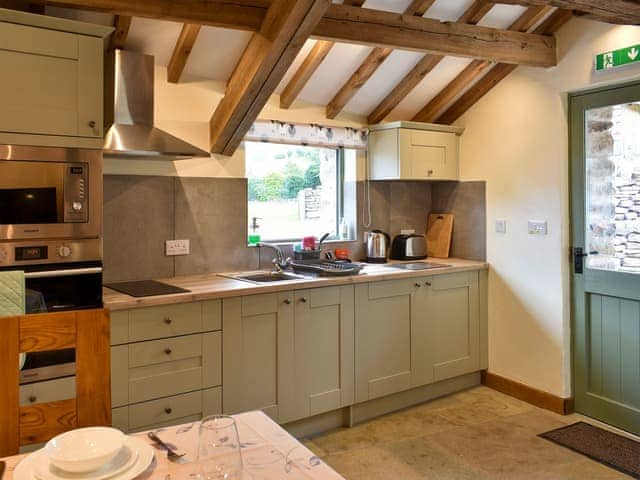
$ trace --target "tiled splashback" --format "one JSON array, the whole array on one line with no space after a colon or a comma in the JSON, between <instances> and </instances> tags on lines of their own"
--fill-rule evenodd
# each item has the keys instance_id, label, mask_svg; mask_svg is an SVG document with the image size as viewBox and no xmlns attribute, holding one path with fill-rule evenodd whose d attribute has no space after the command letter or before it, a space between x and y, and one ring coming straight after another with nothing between
<instances>
[{"instance_id":1,"label":"tiled splashback","mask_svg":"<svg viewBox=\"0 0 640 480\"><path fill-rule=\"evenodd\" d=\"M247 180L237 178L206 178L106 175L104 179L104 252L105 282L167 277L205 273L255 269L269 265L271 252L263 252L261 259L259 249L247 247ZM369 218L365 200L366 183L358 181L355 186L357 193L358 241L345 243L352 253L352 258L359 259L365 255L362 240L364 230L377 228L394 235L404 228L411 228L419 232L425 232L428 214L432 211L455 213L452 256L481 260L485 258L486 240L485 182L426 182L390 181L370 183L371 211L371 225L365 229L361 224ZM168 257L164 255L164 242L169 239L190 239L191 254L186 256Z\"/></svg>"}]
</instances>

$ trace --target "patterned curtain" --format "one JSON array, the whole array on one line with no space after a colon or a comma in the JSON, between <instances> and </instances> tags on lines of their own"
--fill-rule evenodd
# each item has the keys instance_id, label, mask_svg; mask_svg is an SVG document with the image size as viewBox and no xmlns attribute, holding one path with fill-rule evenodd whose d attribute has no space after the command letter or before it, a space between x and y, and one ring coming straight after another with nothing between
<instances>
[{"instance_id":1,"label":"patterned curtain","mask_svg":"<svg viewBox=\"0 0 640 480\"><path fill-rule=\"evenodd\" d=\"M250 141L290 144L320 147L359 149L366 150L368 130L345 127L334 127L315 124L295 124L272 120L270 121L256 121L244 139Z\"/></svg>"}]
</instances>

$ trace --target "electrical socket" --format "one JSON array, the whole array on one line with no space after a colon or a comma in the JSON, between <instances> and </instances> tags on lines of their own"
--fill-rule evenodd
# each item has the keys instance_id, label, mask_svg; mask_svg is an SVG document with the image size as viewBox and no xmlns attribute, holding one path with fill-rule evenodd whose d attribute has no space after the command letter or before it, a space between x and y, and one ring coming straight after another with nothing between
<instances>
[{"instance_id":1,"label":"electrical socket","mask_svg":"<svg viewBox=\"0 0 640 480\"><path fill-rule=\"evenodd\" d=\"M503 219L497 219L495 222L495 232L498 233L502 234L506 234L507 228L507 221Z\"/></svg>"},{"instance_id":2,"label":"electrical socket","mask_svg":"<svg viewBox=\"0 0 640 480\"><path fill-rule=\"evenodd\" d=\"M165 252L166 256L188 255L190 252L190 242L187 238L182 240L167 240L165 243Z\"/></svg>"},{"instance_id":3,"label":"electrical socket","mask_svg":"<svg viewBox=\"0 0 640 480\"><path fill-rule=\"evenodd\" d=\"M547 221L542 221L528 220L528 233L531 235L548 235L548 226Z\"/></svg>"}]
</instances>

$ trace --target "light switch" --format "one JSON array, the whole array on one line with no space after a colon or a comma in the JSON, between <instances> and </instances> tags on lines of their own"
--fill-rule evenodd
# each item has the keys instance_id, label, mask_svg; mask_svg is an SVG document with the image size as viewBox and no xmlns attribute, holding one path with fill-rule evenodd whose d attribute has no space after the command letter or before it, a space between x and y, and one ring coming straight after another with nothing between
<instances>
[{"instance_id":1,"label":"light switch","mask_svg":"<svg viewBox=\"0 0 640 480\"><path fill-rule=\"evenodd\" d=\"M529 220L528 223L528 233L531 235L548 235L548 228L547 221L543 221Z\"/></svg>"},{"instance_id":2,"label":"light switch","mask_svg":"<svg viewBox=\"0 0 640 480\"><path fill-rule=\"evenodd\" d=\"M495 232L498 233L502 234L506 234L507 224L506 220L502 219L497 219L495 223Z\"/></svg>"},{"instance_id":3,"label":"light switch","mask_svg":"<svg viewBox=\"0 0 640 480\"><path fill-rule=\"evenodd\" d=\"M168 240L165 242L166 256L187 255L190 253L190 242L187 238L182 240Z\"/></svg>"}]
</instances>

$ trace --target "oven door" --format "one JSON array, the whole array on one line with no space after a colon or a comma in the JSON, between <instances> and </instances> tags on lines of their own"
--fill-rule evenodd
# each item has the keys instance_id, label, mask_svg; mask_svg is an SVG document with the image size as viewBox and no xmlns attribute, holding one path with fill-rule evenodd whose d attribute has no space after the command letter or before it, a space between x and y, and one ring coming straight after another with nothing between
<instances>
[{"instance_id":1,"label":"oven door","mask_svg":"<svg viewBox=\"0 0 640 480\"><path fill-rule=\"evenodd\" d=\"M78 263L25 267L25 305L27 314L42 313L95 308L102 308L102 266L100 262L80 262ZM75 375L75 349L71 348L62 350L35 352L21 356L20 384L26 384L67 377Z\"/></svg>"},{"instance_id":2,"label":"oven door","mask_svg":"<svg viewBox=\"0 0 640 480\"><path fill-rule=\"evenodd\" d=\"M101 151L94 150L12 146L0 145L0 240L44 238L99 238L101 224Z\"/></svg>"}]
</instances>

